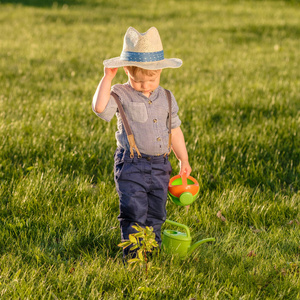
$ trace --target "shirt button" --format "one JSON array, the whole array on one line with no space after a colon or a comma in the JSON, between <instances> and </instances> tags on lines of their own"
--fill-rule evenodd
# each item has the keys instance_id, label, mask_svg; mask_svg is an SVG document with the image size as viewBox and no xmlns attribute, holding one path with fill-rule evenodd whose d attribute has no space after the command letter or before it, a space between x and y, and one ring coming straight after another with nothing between
<instances>
[{"instance_id":1,"label":"shirt button","mask_svg":"<svg viewBox=\"0 0 300 300\"><path fill-rule=\"evenodd\" d=\"M153 122L156 123L157 123L157 119L153 119Z\"/></svg>"},{"instance_id":2,"label":"shirt button","mask_svg":"<svg viewBox=\"0 0 300 300\"><path fill-rule=\"evenodd\" d=\"M152 101L150 100L147 102L150 104L152 104Z\"/></svg>"},{"instance_id":3,"label":"shirt button","mask_svg":"<svg viewBox=\"0 0 300 300\"><path fill-rule=\"evenodd\" d=\"M159 137L158 136L157 141L161 141L161 138Z\"/></svg>"}]
</instances>

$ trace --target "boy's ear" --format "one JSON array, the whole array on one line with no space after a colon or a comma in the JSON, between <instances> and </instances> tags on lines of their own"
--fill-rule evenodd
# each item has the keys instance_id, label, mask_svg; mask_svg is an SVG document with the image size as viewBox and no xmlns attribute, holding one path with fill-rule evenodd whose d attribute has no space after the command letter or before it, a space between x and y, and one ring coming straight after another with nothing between
<instances>
[{"instance_id":1,"label":"boy's ear","mask_svg":"<svg viewBox=\"0 0 300 300\"><path fill-rule=\"evenodd\" d=\"M128 74L128 69L125 67L123 67L123 68L125 72L127 76Z\"/></svg>"}]
</instances>

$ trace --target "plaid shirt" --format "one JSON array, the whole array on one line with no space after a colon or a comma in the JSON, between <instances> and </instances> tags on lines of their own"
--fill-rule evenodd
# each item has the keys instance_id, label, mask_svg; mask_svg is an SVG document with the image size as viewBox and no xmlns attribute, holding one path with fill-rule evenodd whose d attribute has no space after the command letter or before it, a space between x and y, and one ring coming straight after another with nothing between
<instances>
[{"instance_id":1,"label":"plaid shirt","mask_svg":"<svg viewBox=\"0 0 300 300\"><path fill-rule=\"evenodd\" d=\"M168 124L169 108L166 94L164 89L160 86L155 90L151 94L149 98L132 88L129 82L122 84L117 84L112 87L112 90L119 96L127 118L135 139L136 144L140 152L149 155L160 155L166 153L168 150ZM129 150L129 145L128 141L121 117L117 109L117 105L113 97L111 96L105 110L101 113L96 113L94 109L94 100L93 103L93 109L97 116L108 122L112 119L116 113L118 130L116 133L117 146ZM173 129L180 126L181 122L177 114L178 112L178 105L172 93L172 119L171 128Z\"/></svg>"}]
</instances>

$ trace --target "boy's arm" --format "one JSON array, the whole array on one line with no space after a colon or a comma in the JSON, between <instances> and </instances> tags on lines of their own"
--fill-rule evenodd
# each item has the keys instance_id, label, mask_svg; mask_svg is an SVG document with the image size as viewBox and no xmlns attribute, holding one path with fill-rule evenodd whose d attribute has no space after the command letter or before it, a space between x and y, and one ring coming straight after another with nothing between
<instances>
[{"instance_id":1,"label":"boy's arm","mask_svg":"<svg viewBox=\"0 0 300 300\"><path fill-rule=\"evenodd\" d=\"M104 75L99 84L95 93L93 100L93 107L96 113L102 113L105 109L108 102L110 98L110 93L112 81L115 76L117 72L118 68L108 69L110 68L104 68Z\"/></svg>"},{"instance_id":2,"label":"boy's arm","mask_svg":"<svg viewBox=\"0 0 300 300\"><path fill-rule=\"evenodd\" d=\"M189 176L192 170L189 163L187 150L185 144L184 136L180 127L179 127L172 129L172 149L177 158L180 162L180 173L178 174L182 175L184 171L185 173L186 171L187 176Z\"/></svg>"}]
</instances>

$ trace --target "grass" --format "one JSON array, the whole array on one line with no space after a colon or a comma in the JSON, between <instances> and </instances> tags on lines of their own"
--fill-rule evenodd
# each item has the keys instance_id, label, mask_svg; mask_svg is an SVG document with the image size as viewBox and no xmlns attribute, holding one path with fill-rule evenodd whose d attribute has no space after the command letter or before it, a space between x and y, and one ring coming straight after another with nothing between
<instances>
[{"instance_id":1,"label":"grass","mask_svg":"<svg viewBox=\"0 0 300 300\"><path fill-rule=\"evenodd\" d=\"M298 1L141 1L136 6L129 1L79 0L75 1L1 0L0 5L0 238L0 299L282 299L300 299L300 223L299 202L300 145L299 134L300 117L299 28L300 13ZM163 253L151 260L156 269L145 278L143 270L129 271L122 265L118 221L118 201L112 175L116 122L106 123L95 116L91 109L92 97L103 72L102 60L120 55L124 33L130 25L143 32L155 25L161 33L166 57L181 57L185 63L179 70L163 70L161 85L173 91L177 99L193 172L201 187L199 197L188 210L167 202L168 218L190 226L193 242L206 237L215 237L217 242L203 245L183 261ZM119 71L115 82L125 82L125 75ZM179 169L173 154L171 160L175 175ZM220 210L226 222L216 216Z\"/></svg>"}]
</instances>

